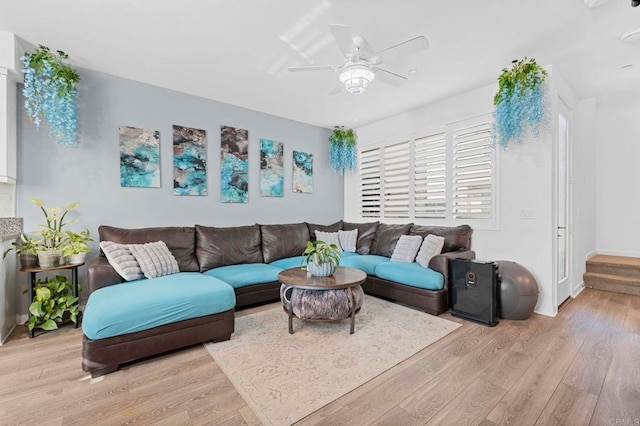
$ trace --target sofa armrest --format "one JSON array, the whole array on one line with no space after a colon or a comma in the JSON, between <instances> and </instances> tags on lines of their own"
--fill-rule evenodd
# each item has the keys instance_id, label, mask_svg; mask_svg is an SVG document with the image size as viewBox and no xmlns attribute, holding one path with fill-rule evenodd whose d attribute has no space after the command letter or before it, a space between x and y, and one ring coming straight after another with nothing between
<instances>
[{"instance_id":1,"label":"sofa armrest","mask_svg":"<svg viewBox=\"0 0 640 426\"><path fill-rule=\"evenodd\" d=\"M91 264L87 270L87 286L90 294L94 291L107 286L124 282L123 278L119 275L104 256L98 256Z\"/></svg>"},{"instance_id":2,"label":"sofa armrest","mask_svg":"<svg viewBox=\"0 0 640 426\"><path fill-rule=\"evenodd\" d=\"M455 251L443 253L435 256L430 260L429 265L430 268L442 274L444 278L444 288L450 289L449 270L449 264L451 259L475 259L475 252L471 250L464 250L462 251Z\"/></svg>"}]
</instances>

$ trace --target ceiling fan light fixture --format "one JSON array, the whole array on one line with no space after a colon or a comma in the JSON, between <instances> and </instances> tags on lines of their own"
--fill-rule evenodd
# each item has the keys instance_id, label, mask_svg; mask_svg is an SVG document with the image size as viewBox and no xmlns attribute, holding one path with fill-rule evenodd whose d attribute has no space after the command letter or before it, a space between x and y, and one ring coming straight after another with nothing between
<instances>
[{"instance_id":1,"label":"ceiling fan light fixture","mask_svg":"<svg viewBox=\"0 0 640 426\"><path fill-rule=\"evenodd\" d=\"M352 94L361 94L366 90L370 82L374 80L375 75L371 70L364 66L358 65L347 67L340 75L339 79L344 85L347 91Z\"/></svg>"}]
</instances>

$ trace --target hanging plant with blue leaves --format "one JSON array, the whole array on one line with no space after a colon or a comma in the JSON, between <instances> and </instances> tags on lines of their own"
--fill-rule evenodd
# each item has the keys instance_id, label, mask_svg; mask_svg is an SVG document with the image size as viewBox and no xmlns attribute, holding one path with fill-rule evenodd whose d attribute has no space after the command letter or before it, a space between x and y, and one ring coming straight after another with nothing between
<instances>
[{"instance_id":1,"label":"hanging plant with blue leaves","mask_svg":"<svg viewBox=\"0 0 640 426\"><path fill-rule=\"evenodd\" d=\"M77 147L77 90L76 86L80 79L78 73L63 61L69 58L66 53L59 50L55 53L51 52L48 47L40 45L34 53L25 55L21 59L23 63L24 83L23 94L25 98L25 111L38 129L42 123L42 119L46 120L49 126L49 137L56 143L73 147Z\"/></svg>"},{"instance_id":2,"label":"hanging plant with blue leaves","mask_svg":"<svg viewBox=\"0 0 640 426\"><path fill-rule=\"evenodd\" d=\"M525 58L518 61L514 61L511 69L504 68L498 79L499 88L494 98L493 133L494 142L505 148L509 145L510 141L521 143L529 128L534 138L539 135L541 122L544 127L549 125L548 99L545 81L547 76L547 71L536 63L535 59L529 59Z\"/></svg>"},{"instance_id":3,"label":"hanging plant with blue leaves","mask_svg":"<svg viewBox=\"0 0 640 426\"><path fill-rule=\"evenodd\" d=\"M332 134L329 139L330 145L330 166L331 170L342 175L347 171L355 172L357 168L357 161L358 157L357 148L357 138L353 129L346 129L342 126L335 126Z\"/></svg>"}]
</instances>

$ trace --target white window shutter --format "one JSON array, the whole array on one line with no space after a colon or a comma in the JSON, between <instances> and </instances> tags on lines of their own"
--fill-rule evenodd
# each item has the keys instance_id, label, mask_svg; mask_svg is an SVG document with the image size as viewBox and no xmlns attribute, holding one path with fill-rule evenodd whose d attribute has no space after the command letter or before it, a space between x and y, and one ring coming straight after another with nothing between
<instances>
[{"instance_id":1,"label":"white window shutter","mask_svg":"<svg viewBox=\"0 0 640 426\"><path fill-rule=\"evenodd\" d=\"M414 218L445 218L447 213L446 204L446 184L447 180L446 159L446 143L445 132L415 139L414 146Z\"/></svg>"},{"instance_id":2,"label":"white window shutter","mask_svg":"<svg viewBox=\"0 0 640 426\"><path fill-rule=\"evenodd\" d=\"M400 143L384 147L384 217L389 218L410 218L410 150L409 141L405 141Z\"/></svg>"},{"instance_id":3,"label":"white window shutter","mask_svg":"<svg viewBox=\"0 0 640 426\"><path fill-rule=\"evenodd\" d=\"M361 216L379 218L381 214L381 177L380 148L375 148L360 152L360 174Z\"/></svg>"}]
</instances>

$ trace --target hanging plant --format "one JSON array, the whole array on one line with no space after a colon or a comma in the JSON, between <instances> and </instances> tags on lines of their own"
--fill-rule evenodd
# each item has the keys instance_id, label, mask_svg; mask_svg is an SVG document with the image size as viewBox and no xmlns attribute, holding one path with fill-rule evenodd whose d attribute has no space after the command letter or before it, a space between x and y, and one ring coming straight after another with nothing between
<instances>
[{"instance_id":1,"label":"hanging plant","mask_svg":"<svg viewBox=\"0 0 640 426\"><path fill-rule=\"evenodd\" d=\"M330 145L330 166L333 171L342 175L346 171L356 171L357 167L357 138L353 129L346 129L342 126L335 126L332 134L329 139Z\"/></svg>"},{"instance_id":2,"label":"hanging plant","mask_svg":"<svg viewBox=\"0 0 640 426\"><path fill-rule=\"evenodd\" d=\"M23 63L24 83L23 94L25 98L25 111L38 129L44 118L49 124L49 137L55 142L73 147L77 146L77 91L76 86L80 79L78 73L63 61L69 58L66 53L59 50L55 53L51 52L48 47L40 45L34 53L25 55L21 59Z\"/></svg>"},{"instance_id":3,"label":"hanging plant","mask_svg":"<svg viewBox=\"0 0 640 426\"><path fill-rule=\"evenodd\" d=\"M535 138L539 135L539 126L541 122L546 127L549 121L547 103L547 94L545 82L547 74L546 70L537 64L533 58L528 61L526 57L518 61L514 61L511 69L504 68L498 79L499 88L494 98L494 125L493 138L501 147L507 147L510 141L521 142L524 138L528 127Z\"/></svg>"}]
</instances>

